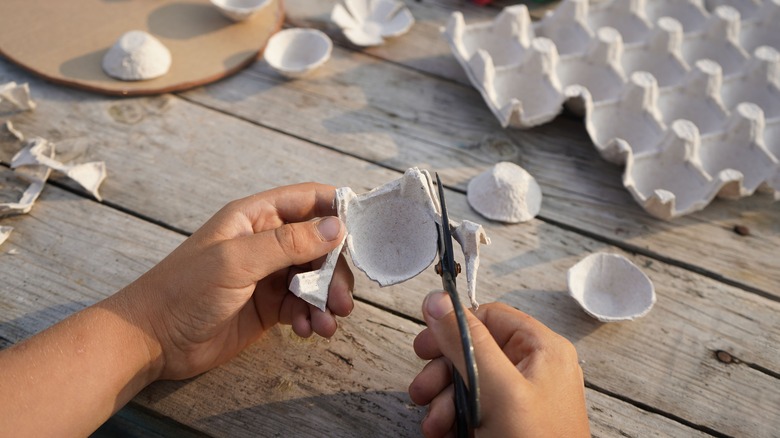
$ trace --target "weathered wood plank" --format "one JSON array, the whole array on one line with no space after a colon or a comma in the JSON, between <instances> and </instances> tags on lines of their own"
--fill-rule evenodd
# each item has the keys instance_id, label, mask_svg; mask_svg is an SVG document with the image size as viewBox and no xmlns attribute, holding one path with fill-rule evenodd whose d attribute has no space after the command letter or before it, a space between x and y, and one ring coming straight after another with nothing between
<instances>
[{"instance_id":1,"label":"weathered wood plank","mask_svg":"<svg viewBox=\"0 0 780 438\"><path fill-rule=\"evenodd\" d=\"M539 221L513 226L488 225L496 240L492 249L486 249L481 287L483 298L501 298L540 318L575 341L586 361L586 376L594 384L690 421L730 433L742 430L757 436L767 434L765 418L776 418L777 380L743 365L727 368L712 363L711 350L726 349L743 360L775 371L778 363L776 303L655 261L652 273L662 299L648 318L635 323L599 326L583 316L563 292L563 272L578 259L596 250L616 250L604 244ZM47 120L66 120L53 134L81 160L106 159L113 171L103 193L109 201L185 230L193 230L229 198L285 183L311 179L329 180L361 191L397 177L397 173L168 97L116 101L37 84L40 95L46 97L38 112L23 116L20 125L29 131L46 133L52 127ZM440 283L428 273L396 289L380 291L360 279L359 295L410 315L418 315L423 293ZM449 201L454 215L478 220L461 195L453 193ZM722 390L747 395L721 401ZM681 387L696 390L693 402L679 392ZM654 352L654 357L637 355L638 351ZM166 175L155 175L156 169L166 169ZM716 380L718 388L705 387ZM729 409L719 411L722 402Z\"/></svg>"},{"instance_id":2,"label":"weathered wood plank","mask_svg":"<svg viewBox=\"0 0 780 438\"><path fill-rule=\"evenodd\" d=\"M527 131L503 130L485 106L478 92L468 87L434 78L360 54L336 48L332 60L308 80L289 82L282 80L260 62L234 78L183 94L184 98L248 119L265 126L399 170L412 166L436 168L448 183L464 191L469 180L498 161L515 161L537 177L545 196L542 211L543 218L590 233L628 248L665 258L760 292L780 298L780 258L763 256L773 252L780 244L780 205L761 195L734 201L715 201L703 211L668 223L652 218L636 204L621 183L622 169L602 160L595 151L580 121L561 116L551 123ZM751 229L751 236L739 236L731 231L737 223Z\"/></svg>"},{"instance_id":3,"label":"weathered wood plank","mask_svg":"<svg viewBox=\"0 0 780 438\"><path fill-rule=\"evenodd\" d=\"M588 402L591 434L594 438L611 437L708 437L712 435L681 425L673 420L661 419L656 415L640 409L627 406L622 402L595 391L588 391L586 395ZM603 415L595 416L596 411Z\"/></svg>"},{"instance_id":4,"label":"weathered wood plank","mask_svg":"<svg viewBox=\"0 0 780 438\"><path fill-rule=\"evenodd\" d=\"M131 402L114 415L92 434L89 438L164 438L168 437L185 438L208 438L210 435L199 432L169 419L160 417L139 406L135 402Z\"/></svg>"},{"instance_id":5,"label":"weathered wood plank","mask_svg":"<svg viewBox=\"0 0 780 438\"><path fill-rule=\"evenodd\" d=\"M177 432L177 436L197 436L199 431L218 436L415 436L424 411L410 404L405 390L423 362L415 358L410 344L421 326L359 302L352 317L341 320L341 329L331 341L318 338L304 340L293 335L288 328L277 329L228 364L185 382L157 382L135 398L134 403L196 429ZM30 215L8 219L17 229L7 244L19 254L0 258L0 274L6 281L0 292L0 337L17 341L110 294L144 271L182 240L183 236L49 186ZM655 430L662 434L696 436L696 431L652 413L648 413L594 391L586 391L595 436L608 436L618 433L636 437L643 430ZM115 421L132 423L133 431L146 436L170 432L169 425L156 427L152 418L145 426L131 408Z\"/></svg>"}]
</instances>

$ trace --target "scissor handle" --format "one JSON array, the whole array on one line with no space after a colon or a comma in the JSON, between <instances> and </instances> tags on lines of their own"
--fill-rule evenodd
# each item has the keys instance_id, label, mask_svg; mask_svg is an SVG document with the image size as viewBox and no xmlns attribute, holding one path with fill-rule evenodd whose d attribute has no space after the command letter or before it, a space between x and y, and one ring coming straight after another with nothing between
<instances>
[{"instance_id":1,"label":"scissor handle","mask_svg":"<svg viewBox=\"0 0 780 438\"><path fill-rule=\"evenodd\" d=\"M468 388L465 387L465 383L457 370L453 368L453 378L456 392L455 396L456 412L458 420L457 427L458 436L467 436L469 428L479 428L481 418L480 411L479 395L478 372L474 352L473 343L462 303L456 293L455 283L451 272L442 272L443 284L448 293L453 304L461 339L468 382Z\"/></svg>"}]
</instances>

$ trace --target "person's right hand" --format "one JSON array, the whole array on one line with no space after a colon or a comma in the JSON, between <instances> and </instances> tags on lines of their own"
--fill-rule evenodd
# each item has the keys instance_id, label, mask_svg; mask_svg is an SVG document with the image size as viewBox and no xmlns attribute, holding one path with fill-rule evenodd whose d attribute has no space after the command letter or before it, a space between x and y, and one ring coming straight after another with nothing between
<instances>
[{"instance_id":1,"label":"person's right hand","mask_svg":"<svg viewBox=\"0 0 780 438\"><path fill-rule=\"evenodd\" d=\"M570 342L531 317L504 304L492 303L480 306L476 314L466 311L473 340L479 377L481 412L481 426L475 430L476 436L495 437L590 437L585 401L583 374L578 362L576 350ZM423 305L423 314L428 327L419 334L414 342L414 350L420 358L430 361L412 382L408 390L412 399L418 405L429 405L429 412L421 424L425 437L453 436L455 421L454 388L452 384L451 363L455 364L462 377L466 374L459 332L451 301L446 292L434 292L427 296Z\"/></svg>"}]
</instances>

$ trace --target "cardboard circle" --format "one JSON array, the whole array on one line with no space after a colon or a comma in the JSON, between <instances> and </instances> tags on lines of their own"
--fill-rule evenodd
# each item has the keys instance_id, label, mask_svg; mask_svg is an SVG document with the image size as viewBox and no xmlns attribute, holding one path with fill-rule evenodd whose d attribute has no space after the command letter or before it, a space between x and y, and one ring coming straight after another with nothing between
<instances>
[{"instance_id":1,"label":"cardboard circle","mask_svg":"<svg viewBox=\"0 0 780 438\"><path fill-rule=\"evenodd\" d=\"M273 0L248 20L236 23L223 16L208 0L1 0L0 8L0 54L23 67L51 81L103 93L118 95L149 95L182 90L215 81L238 71L258 58L269 38L282 26L284 14L282 0ZM120 36L129 30L144 30L159 39L171 52L173 60L168 73L156 79L129 82L117 80L105 74L101 67L103 56Z\"/></svg>"}]
</instances>

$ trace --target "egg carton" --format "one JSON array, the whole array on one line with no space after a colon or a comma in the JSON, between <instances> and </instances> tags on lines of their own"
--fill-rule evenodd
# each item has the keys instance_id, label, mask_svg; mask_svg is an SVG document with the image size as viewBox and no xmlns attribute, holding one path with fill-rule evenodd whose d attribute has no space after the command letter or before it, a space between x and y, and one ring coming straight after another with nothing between
<instances>
[{"instance_id":1,"label":"egg carton","mask_svg":"<svg viewBox=\"0 0 780 438\"><path fill-rule=\"evenodd\" d=\"M780 200L780 9L780 0L712 0L705 3L701 0L609 0L590 3L586 0L566 0L537 23L532 23L526 5L507 6L493 21L466 25L461 12L452 15L444 31L452 51L503 127L528 128L551 121L565 106L584 115L587 130L602 158L626 166L622 183L650 214L667 220L702 209L716 196L733 199L765 190Z\"/></svg>"}]
</instances>

